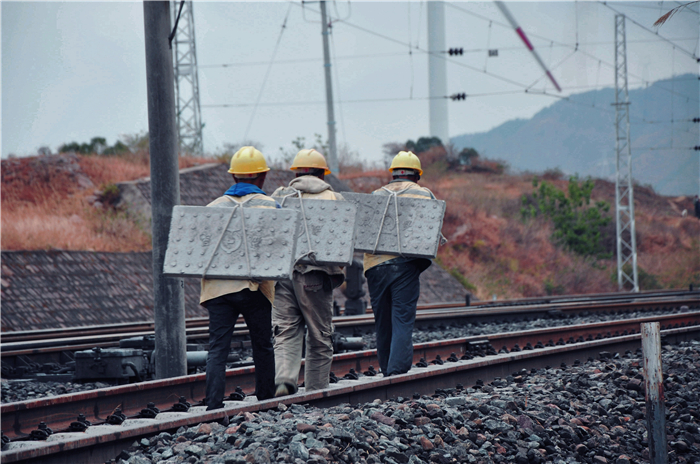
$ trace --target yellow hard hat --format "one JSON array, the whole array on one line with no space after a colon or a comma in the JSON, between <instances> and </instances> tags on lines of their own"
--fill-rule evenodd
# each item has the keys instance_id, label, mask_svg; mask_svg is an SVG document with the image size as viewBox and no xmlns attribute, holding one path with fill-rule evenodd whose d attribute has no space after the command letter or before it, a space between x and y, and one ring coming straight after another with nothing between
<instances>
[{"instance_id":1,"label":"yellow hard hat","mask_svg":"<svg viewBox=\"0 0 700 464\"><path fill-rule=\"evenodd\" d=\"M232 157L230 163L230 168L227 172L236 175L244 175L257 174L269 171L270 170L262 153L252 146L244 146L237 151Z\"/></svg>"},{"instance_id":2,"label":"yellow hard hat","mask_svg":"<svg viewBox=\"0 0 700 464\"><path fill-rule=\"evenodd\" d=\"M410 151L400 151L393 159L389 171L392 172L396 169L411 169L417 171L419 175L422 175L423 173L420 160L415 154Z\"/></svg>"},{"instance_id":3,"label":"yellow hard hat","mask_svg":"<svg viewBox=\"0 0 700 464\"><path fill-rule=\"evenodd\" d=\"M325 169L324 174L328 176L331 172L327 165L326 159L321 153L314 149L303 149L297 153L289 170L295 171L301 168L320 169Z\"/></svg>"}]
</instances>

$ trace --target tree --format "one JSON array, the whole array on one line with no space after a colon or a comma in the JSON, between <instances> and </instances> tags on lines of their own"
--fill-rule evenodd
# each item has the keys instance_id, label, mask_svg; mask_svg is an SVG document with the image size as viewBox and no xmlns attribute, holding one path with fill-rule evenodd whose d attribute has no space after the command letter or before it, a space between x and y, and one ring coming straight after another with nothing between
<instances>
[{"instance_id":1,"label":"tree","mask_svg":"<svg viewBox=\"0 0 700 464\"><path fill-rule=\"evenodd\" d=\"M458 157L458 161L460 165L467 165L467 166L471 165L474 160L479 157L479 153L473 148L464 148L459 152Z\"/></svg>"},{"instance_id":2,"label":"tree","mask_svg":"<svg viewBox=\"0 0 700 464\"><path fill-rule=\"evenodd\" d=\"M438 137L421 137L415 142L411 141L413 140L408 140L405 145L407 150L409 150L417 154L427 151L431 148L435 146L441 146L443 145L441 141Z\"/></svg>"}]
</instances>

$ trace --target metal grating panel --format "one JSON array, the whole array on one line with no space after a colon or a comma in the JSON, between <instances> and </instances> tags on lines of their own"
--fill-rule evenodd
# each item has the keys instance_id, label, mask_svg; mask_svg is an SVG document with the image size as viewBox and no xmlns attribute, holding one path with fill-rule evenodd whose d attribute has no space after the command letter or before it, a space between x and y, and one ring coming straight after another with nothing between
<instances>
[{"instance_id":1,"label":"metal grating panel","mask_svg":"<svg viewBox=\"0 0 700 464\"><path fill-rule=\"evenodd\" d=\"M298 233L301 221L300 214L290 209L245 208L245 235L242 226L241 207L212 207L174 206L168 246L165 257L164 275L178 277L202 277L206 272L206 278L233 279L284 280L291 275L295 250L295 241L290 239ZM246 260L246 241L249 254Z\"/></svg>"},{"instance_id":2,"label":"metal grating panel","mask_svg":"<svg viewBox=\"0 0 700 464\"><path fill-rule=\"evenodd\" d=\"M435 258L440 241L440 235L445 209L445 201L437 200L402 197L398 197L398 213L401 248L402 254L398 250L399 240L396 227L396 197L353 193L343 193L344 198L356 204L358 209L355 239L355 251L372 253L376 246L375 254L401 255L411 257ZM377 244L377 237L381 226L381 233Z\"/></svg>"},{"instance_id":3,"label":"metal grating panel","mask_svg":"<svg viewBox=\"0 0 700 464\"><path fill-rule=\"evenodd\" d=\"M304 199L303 204L309 232L312 241L311 248L315 261L303 256L309 251L303 217L298 231L296 245L296 258L300 263L325 265L351 265L353 258L353 242L356 220L356 205L348 201L337 201ZM301 212L300 200L296 198L289 198L281 200L283 208L289 208Z\"/></svg>"}]
</instances>

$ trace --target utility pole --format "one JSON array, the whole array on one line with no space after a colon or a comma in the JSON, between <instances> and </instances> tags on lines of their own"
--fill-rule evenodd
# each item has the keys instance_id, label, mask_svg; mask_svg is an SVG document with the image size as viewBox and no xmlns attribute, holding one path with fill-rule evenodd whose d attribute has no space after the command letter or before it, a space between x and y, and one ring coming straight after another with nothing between
<instances>
[{"instance_id":1,"label":"utility pole","mask_svg":"<svg viewBox=\"0 0 700 464\"><path fill-rule=\"evenodd\" d=\"M192 1L185 1L180 12L181 1L172 1L172 20L176 27L173 43L173 61L177 111L177 124L179 136L179 146L182 151L197 156L203 156L203 144L201 115L195 35ZM179 22L177 19L180 14Z\"/></svg>"},{"instance_id":2,"label":"utility pole","mask_svg":"<svg viewBox=\"0 0 700 464\"><path fill-rule=\"evenodd\" d=\"M155 331L155 362L157 379L187 375L184 295L182 278L163 277L163 264L168 241L173 206L180 204L178 160L178 145L175 121L175 109L173 67L169 39L171 28L169 2L144 0L144 18L147 84L151 183L152 231Z\"/></svg>"},{"instance_id":3,"label":"utility pole","mask_svg":"<svg viewBox=\"0 0 700 464\"><path fill-rule=\"evenodd\" d=\"M427 1L428 42L429 90L429 102L430 136L439 138L444 145L449 144L448 108L447 93L447 78L446 61L442 55L445 50L445 25L444 2L440 1Z\"/></svg>"},{"instance_id":4,"label":"utility pole","mask_svg":"<svg viewBox=\"0 0 700 464\"><path fill-rule=\"evenodd\" d=\"M617 273L619 290L623 290L625 284L631 284L633 292L639 292L638 282L634 208L630 137L629 106L626 45L625 16L620 14L615 16L615 104L616 146L616 231L617 253ZM631 270L624 270L627 264L631 265Z\"/></svg>"},{"instance_id":5,"label":"utility pole","mask_svg":"<svg viewBox=\"0 0 700 464\"><path fill-rule=\"evenodd\" d=\"M326 0L321 0L320 2L322 25L322 32L324 56L325 80L327 109L328 139L329 146L328 161L331 172L337 176L339 173L339 169L337 153L335 119L334 115L332 86L331 75L331 67L328 37L330 35L326 12Z\"/></svg>"}]
</instances>

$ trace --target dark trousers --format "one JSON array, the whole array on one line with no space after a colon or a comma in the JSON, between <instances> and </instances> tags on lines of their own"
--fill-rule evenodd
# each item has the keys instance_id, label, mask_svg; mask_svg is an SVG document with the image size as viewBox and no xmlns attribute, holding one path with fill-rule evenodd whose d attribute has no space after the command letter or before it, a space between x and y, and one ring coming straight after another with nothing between
<instances>
[{"instance_id":1,"label":"dark trousers","mask_svg":"<svg viewBox=\"0 0 700 464\"><path fill-rule=\"evenodd\" d=\"M239 315L243 315L250 335L255 366L256 386L255 394L259 400L274 398L275 388L274 378L275 370L271 325L271 303L261 292L246 290L221 296L203 303L209 314L209 349L206 370L206 392L207 410L222 408L225 394L225 377L226 361L229 353L233 330Z\"/></svg>"},{"instance_id":2,"label":"dark trousers","mask_svg":"<svg viewBox=\"0 0 700 464\"><path fill-rule=\"evenodd\" d=\"M417 303L420 292L420 284L419 280L421 269L415 260L403 263L382 265L371 268L366 273L372 308L375 316L375 323L377 342L377 350L379 365L384 375L395 375L405 373L411 368L413 359L413 348L412 333L415 320Z\"/></svg>"}]
</instances>

